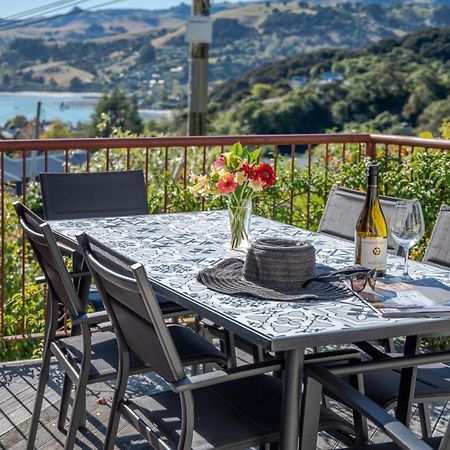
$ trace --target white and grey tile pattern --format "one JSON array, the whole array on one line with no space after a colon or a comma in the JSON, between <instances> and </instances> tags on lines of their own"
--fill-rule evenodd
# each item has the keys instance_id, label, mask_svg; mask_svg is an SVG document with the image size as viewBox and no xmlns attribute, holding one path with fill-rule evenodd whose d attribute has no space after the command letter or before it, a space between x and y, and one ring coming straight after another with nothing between
<instances>
[{"instance_id":1,"label":"white and grey tile pattern","mask_svg":"<svg viewBox=\"0 0 450 450\"><path fill-rule=\"evenodd\" d=\"M229 237L227 211L213 211L200 213L185 213L61 221L50 222L53 229L71 238L78 232L84 231L118 251L143 264L150 278L162 286L184 295L206 308L218 312L227 320L231 320L255 334L271 340L308 334L335 334L341 331L366 327L372 328L407 320L416 320L418 324L422 319L387 319L382 317L364 302L355 296L327 301L316 301L278 302L261 300L247 296L233 296L217 293L208 289L196 280L198 270L214 265L224 258L237 256L228 247ZM311 242L317 250L317 262L337 269L353 263L353 244L292 226L254 216L251 225L251 235L253 239L263 236L287 236ZM412 278L435 277L450 286L450 272L412 262L410 268ZM401 258L389 254L388 261L388 273L395 275L401 275L403 262Z\"/></svg>"}]
</instances>

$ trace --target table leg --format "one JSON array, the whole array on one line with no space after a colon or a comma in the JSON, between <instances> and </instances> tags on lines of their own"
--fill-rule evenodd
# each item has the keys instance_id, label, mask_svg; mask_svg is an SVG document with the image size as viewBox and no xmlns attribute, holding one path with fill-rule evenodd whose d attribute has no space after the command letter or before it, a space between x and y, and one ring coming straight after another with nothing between
<instances>
[{"instance_id":1,"label":"table leg","mask_svg":"<svg viewBox=\"0 0 450 450\"><path fill-rule=\"evenodd\" d=\"M416 365L415 367L407 367L402 369L399 388L398 401L396 411L396 418L401 422L407 426L409 426L412 406L415 392L417 369ZM406 339L404 352L405 356L415 355L420 349L420 336L408 336Z\"/></svg>"},{"instance_id":2,"label":"table leg","mask_svg":"<svg viewBox=\"0 0 450 450\"><path fill-rule=\"evenodd\" d=\"M280 450L296 450L298 447L299 425L301 398L301 382L303 375L304 353L304 349L296 349L285 352L285 364L283 390L282 407L282 412Z\"/></svg>"}]
</instances>

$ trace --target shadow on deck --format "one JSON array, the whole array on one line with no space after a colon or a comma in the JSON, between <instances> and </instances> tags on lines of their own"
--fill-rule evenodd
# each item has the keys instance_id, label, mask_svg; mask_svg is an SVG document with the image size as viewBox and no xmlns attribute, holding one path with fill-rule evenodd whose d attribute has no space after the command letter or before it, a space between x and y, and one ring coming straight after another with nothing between
<instances>
[{"instance_id":1,"label":"shadow on deck","mask_svg":"<svg viewBox=\"0 0 450 450\"><path fill-rule=\"evenodd\" d=\"M5 450L21 450L25 447L40 370L39 361L0 364L0 449ZM87 426L77 433L76 449L102 449L113 393L114 382L95 384L88 386L87 399ZM40 450L48 449L63 448L65 435L58 430L57 423L60 395L62 390L63 374L54 363L44 401L35 447ZM139 394L147 393L168 388L156 374L150 374L130 377L128 389L130 393ZM116 449L149 449L148 445L126 421L121 419ZM446 428L449 418L449 412L446 401L434 404L430 411L434 435L441 435ZM327 450L336 448L339 443L323 432L318 439L318 449ZM411 427L419 433L420 425L416 412L414 412ZM373 441L384 441L384 436L372 428L371 435ZM350 412L339 406L339 411L351 420Z\"/></svg>"}]
</instances>

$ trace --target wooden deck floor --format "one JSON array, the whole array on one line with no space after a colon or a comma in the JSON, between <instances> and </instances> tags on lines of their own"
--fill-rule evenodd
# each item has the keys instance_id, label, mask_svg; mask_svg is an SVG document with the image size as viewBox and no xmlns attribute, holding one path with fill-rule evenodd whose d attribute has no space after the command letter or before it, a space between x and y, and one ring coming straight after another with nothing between
<instances>
[{"instance_id":1,"label":"wooden deck floor","mask_svg":"<svg viewBox=\"0 0 450 450\"><path fill-rule=\"evenodd\" d=\"M28 429L39 375L39 362L25 362L21 363L9 363L0 365L0 450L20 450L25 449ZM101 449L103 444L113 391L113 383L100 383L89 386L87 400L87 427L78 432L76 449ZM60 432L56 426L60 394L62 388L63 374L54 364L50 381L46 392L45 401L41 414L41 419L35 447L40 450L63 448L65 435ZM123 419L120 425L116 449L139 449L150 448L131 427ZM164 385L156 375L150 374L132 377L129 383L129 392L140 393L164 389ZM450 416L450 412L445 402L434 404L431 410L432 424L435 435L441 435L446 427ZM339 448L338 443L324 432L319 436L318 449L325 450ZM384 441L384 436L375 429L371 429L373 441ZM414 430L419 431L419 421L415 412L411 423ZM341 408L339 412L350 418L349 413ZM102 404L102 399L106 399L106 404Z\"/></svg>"}]
</instances>

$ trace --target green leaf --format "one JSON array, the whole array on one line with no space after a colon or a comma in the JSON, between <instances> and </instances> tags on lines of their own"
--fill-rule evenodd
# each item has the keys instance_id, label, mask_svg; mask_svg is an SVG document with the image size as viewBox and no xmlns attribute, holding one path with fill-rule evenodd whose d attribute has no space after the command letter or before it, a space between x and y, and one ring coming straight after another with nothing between
<instances>
[{"instance_id":1,"label":"green leaf","mask_svg":"<svg viewBox=\"0 0 450 450\"><path fill-rule=\"evenodd\" d=\"M261 152L261 148L259 147L250 153L249 160L249 164L252 164L256 162Z\"/></svg>"},{"instance_id":2,"label":"green leaf","mask_svg":"<svg viewBox=\"0 0 450 450\"><path fill-rule=\"evenodd\" d=\"M236 142L236 143L232 145L231 152L234 156L235 155L239 157L242 157L243 152L243 148L241 143L240 142Z\"/></svg>"}]
</instances>

